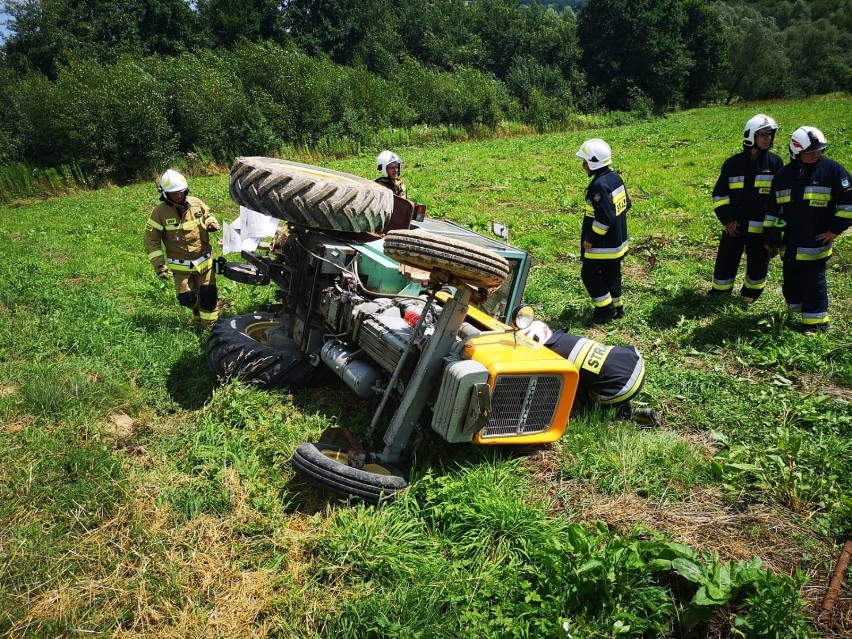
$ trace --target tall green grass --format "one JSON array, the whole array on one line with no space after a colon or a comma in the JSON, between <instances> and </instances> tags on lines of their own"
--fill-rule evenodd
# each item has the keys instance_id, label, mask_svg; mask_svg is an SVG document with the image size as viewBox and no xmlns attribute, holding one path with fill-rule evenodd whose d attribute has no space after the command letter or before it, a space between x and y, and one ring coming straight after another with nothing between
<instances>
[{"instance_id":1,"label":"tall green grass","mask_svg":"<svg viewBox=\"0 0 852 639\"><path fill-rule=\"evenodd\" d=\"M433 214L485 232L493 219L508 224L511 241L534 254L526 299L547 322L607 343L635 344L647 359L647 385L636 401L662 410L664 428L645 433L599 409L574 415L559 445L533 451L479 449L431 440L417 453L409 494L382 509L345 504L297 478L289 465L293 449L333 425L365 432L373 410L340 385L294 394L232 384L221 387L206 368L203 334L149 267L140 236L157 195L151 183L76 193L62 198L0 206L0 481L0 635L46 637L86 635L126 637L244 636L447 637L673 637L688 636L805 637L817 634L812 625L836 552L850 524L850 316L849 239L841 237L829 267L832 331L809 339L792 331L780 293L780 267L772 262L768 290L755 306L706 298L719 229L709 199L720 162L738 148L742 124L757 111L767 112L782 124L777 147L800 124L818 125L829 137L829 156L852 166L852 142L845 137L847 95L691 111L657 120L574 132L414 145L393 137L324 165L373 178L375 153L389 145L402 156L409 193ZM578 239L586 178L573 151L591 135L607 138L635 203L629 221L633 249L625 261L626 319L604 331L582 326L591 307L579 278ZM191 186L221 220L237 217L225 175L193 177ZM225 315L247 312L273 299L274 290L220 282Z\"/></svg>"}]
</instances>

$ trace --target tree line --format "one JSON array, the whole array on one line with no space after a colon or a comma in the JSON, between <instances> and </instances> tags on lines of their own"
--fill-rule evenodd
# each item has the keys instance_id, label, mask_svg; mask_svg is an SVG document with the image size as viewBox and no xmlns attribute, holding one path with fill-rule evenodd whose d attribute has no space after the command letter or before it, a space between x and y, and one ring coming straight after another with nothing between
<instances>
[{"instance_id":1,"label":"tree line","mask_svg":"<svg viewBox=\"0 0 852 639\"><path fill-rule=\"evenodd\" d=\"M79 179L128 181L191 153L226 163L236 154L272 154L292 144L313 147L336 139L365 145L377 131L427 125L432 127L491 128L510 120L545 131L575 125L584 113L625 112L641 117L674 109L732 100L798 96L852 89L852 0L772 0L713 2L702 0L592 0L548 3L495 0L221 0L2 0L10 34L0 50L0 166L64 167Z\"/></svg>"}]
</instances>

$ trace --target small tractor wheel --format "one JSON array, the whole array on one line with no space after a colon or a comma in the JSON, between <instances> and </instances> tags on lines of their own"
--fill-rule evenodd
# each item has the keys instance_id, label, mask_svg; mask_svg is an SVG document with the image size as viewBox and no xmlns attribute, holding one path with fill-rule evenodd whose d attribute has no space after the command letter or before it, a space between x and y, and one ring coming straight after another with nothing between
<instances>
[{"instance_id":1,"label":"small tractor wheel","mask_svg":"<svg viewBox=\"0 0 852 639\"><path fill-rule=\"evenodd\" d=\"M384 253L399 262L429 271L436 269L441 269L472 285L490 288L498 286L507 278L509 270L508 262L501 256L490 250L465 242L419 231L397 230L388 232L384 239Z\"/></svg>"},{"instance_id":2,"label":"small tractor wheel","mask_svg":"<svg viewBox=\"0 0 852 639\"><path fill-rule=\"evenodd\" d=\"M376 503L393 500L396 496L407 488L407 480L402 470L393 465L381 463L367 463L362 470L348 465L349 453L345 448L326 444L305 443L298 446L292 460L294 470L302 477L342 496L358 498L368 503Z\"/></svg>"},{"instance_id":3,"label":"small tractor wheel","mask_svg":"<svg viewBox=\"0 0 852 639\"><path fill-rule=\"evenodd\" d=\"M324 366L313 366L294 341L281 334L287 327L287 319L263 312L257 312L220 319L212 328L207 342L206 357L211 370L222 380L237 379L267 387L303 388L321 383L329 370ZM268 339L270 331L277 331L276 338L271 344Z\"/></svg>"},{"instance_id":4,"label":"small tractor wheel","mask_svg":"<svg viewBox=\"0 0 852 639\"><path fill-rule=\"evenodd\" d=\"M366 232L381 233L387 225L393 212L393 191L370 180L349 174L315 166L266 157L238 157L232 166L230 176L230 196L238 203L251 209L305 228L343 232Z\"/></svg>"}]
</instances>

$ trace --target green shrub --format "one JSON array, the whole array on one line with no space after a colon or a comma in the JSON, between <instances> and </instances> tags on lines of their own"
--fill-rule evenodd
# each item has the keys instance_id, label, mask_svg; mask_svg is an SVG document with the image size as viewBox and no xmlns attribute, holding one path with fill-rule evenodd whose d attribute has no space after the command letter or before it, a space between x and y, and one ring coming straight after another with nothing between
<instances>
[{"instance_id":1,"label":"green shrub","mask_svg":"<svg viewBox=\"0 0 852 639\"><path fill-rule=\"evenodd\" d=\"M186 54L170 59L153 59L152 71L165 91L165 102L171 124L177 136L178 149L184 153L197 149L205 151L218 161L229 162L236 155L264 155L280 145L280 138L276 137L258 106L244 88L239 76L230 64L219 55L207 51L194 54Z\"/></svg>"},{"instance_id":2,"label":"green shrub","mask_svg":"<svg viewBox=\"0 0 852 639\"><path fill-rule=\"evenodd\" d=\"M166 119L163 86L154 79L137 60L127 57L112 66L105 66L93 61L83 60L61 69L55 83L51 83L41 76L31 76L22 81L18 105L23 119L22 144L27 158L38 158L39 166L77 165L88 175L98 178L130 179L163 162L173 154L175 148L171 128Z\"/></svg>"},{"instance_id":3,"label":"green shrub","mask_svg":"<svg viewBox=\"0 0 852 639\"><path fill-rule=\"evenodd\" d=\"M292 48L283 48L269 43L263 44L242 43L228 58L236 76L240 78L244 90L252 96L260 107L275 136L284 142L300 142L312 145L325 133L333 122L332 106L336 99L332 91L339 72L338 68L325 58L312 58Z\"/></svg>"}]
</instances>

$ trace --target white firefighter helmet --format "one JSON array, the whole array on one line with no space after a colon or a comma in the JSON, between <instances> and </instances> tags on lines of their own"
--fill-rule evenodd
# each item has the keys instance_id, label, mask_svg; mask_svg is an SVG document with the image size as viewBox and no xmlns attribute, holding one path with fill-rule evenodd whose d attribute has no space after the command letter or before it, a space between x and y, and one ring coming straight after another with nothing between
<instances>
[{"instance_id":1,"label":"white firefighter helmet","mask_svg":"<svg viewBox=\"0 0 852 639\"><path fill-rule=\"evenodd\" d=\"M400 165L400 173L402 161L400 157L390 150L383 150L376 158L377 169L382 176L388 177L387 171L387 167L395 163Z\"/></svg>"},{"instance_id":2,"label":"white firefighter helmet","mask_svg":"<svg viewBox=\"0 0 852 639\"><path fill-rule=\"evenodd\" d=\"M548 325L541 321L535 320L526 328L521 330L520 332L534 341L543 344L554 334Z\"/></svg>"},{"instance_id":3,"label":"white firefighter helmet","mask_svg":"<svg viewBox=\"0 0 852 639\"><path fill-rule=\"evenodd\" d=\"M177 192L188 192L189 189L187 181L183 174L173 169L168 169L163 173L158 182L158 190L163 194Z\"/></svg>"},{"instance_id":4,"label":"white firefighter helmet","mask_svg":"<svg viewBox=\"0 0 852 639\"><path fill-rule=\"evenodd\" d=\"M793 132L789 146L790 154L792 158L798 158L801 152L822 151L827 148L827 141L824 135L819 129L809 126L801 126Z\"/></svg>"},{"instance_id":5,"label":"white firefighter helmet","mask_svg":"<svg viewBox=\"0 0 852 639\"><path fill-rule=\"evenodd\" d=\"M589 167L593 171L611 164L611 148L604 140L595 138L584 141L575 155L585 160Z\"/></svg>"},{"instance_id":6,"label":"white firefighter helmet","mask_svg":"<svg viewBox=\"0 0 852 639\"><path fill-rule=\"evenodd\" d=\"M748 120L745 125L743 135L743 147L750 147L755 145L755 134L768 132L772 134L772 142L774 142L775 133L779 128L776 122L770 117L764 114L758 114Z\"/></svg>"}]
</instances>

